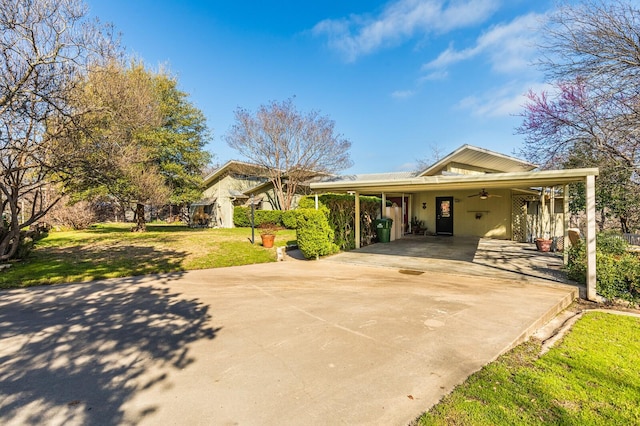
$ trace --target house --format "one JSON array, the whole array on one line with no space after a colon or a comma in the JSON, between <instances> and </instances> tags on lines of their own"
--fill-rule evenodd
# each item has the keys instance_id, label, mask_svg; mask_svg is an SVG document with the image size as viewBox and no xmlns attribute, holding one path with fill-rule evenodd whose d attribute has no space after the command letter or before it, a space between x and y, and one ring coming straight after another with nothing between
<instances>
[{"instance_id":1,"label":"house","mask_svg":"<svg viewBox=\"0 0 640 426\"><path fill-rule=\"evenodd\" d=\"M230 228L234 227L233 214L235 206L249 206L253 203L255 209L270 210L280 210L276 197L273 185L268 176L268 170L258 165L234 160L230 160L204 178L205 189L201 200L190 205L190 226ZM299 186L294 201L294 206L301 196L309 192L308 182ZM321 175L313 172L311 181Z\"/></svg>"},{"instance_id":2,"label":"house","mask_svg":"<svg viewBox=\"0 0 640 426\"><path fill-rule=\"evenodd\" d=\"M360 175L329 179L311 184L311 189L320 192L350 192L359 195L374 195L382 197L381 215L394 219L392 235L401 236L406 232L411 232L412 224L420 221L428 232L439 235L469 236L526 241L541 237L567 241L568 223L568 185L577 182L585 183L587 204L587 229L589 278L588 294L595 295L595 178L598 174L598 168L538 171L535 165L519 159L470 145L464 145L426 169L415 173L388 173L373 175ZM386 200L392 201L398 208L392 209L386 208ZM356 196L356 217L359 217L359 202ZM356 223L356 235L360 234L359 219ZM361 241L356 241L357 248Z\"/></svg>"}]
</instances>

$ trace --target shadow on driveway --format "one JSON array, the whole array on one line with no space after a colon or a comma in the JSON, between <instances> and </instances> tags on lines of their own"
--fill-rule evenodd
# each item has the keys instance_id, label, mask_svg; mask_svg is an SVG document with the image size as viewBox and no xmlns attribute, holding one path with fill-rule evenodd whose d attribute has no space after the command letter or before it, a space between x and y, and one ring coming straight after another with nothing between
<instances>
[{"instance_id":1,"label":"shadow on driveway","mask_svg":"<svg viewBox=\"0 0 640 426\"><path fill-rule=\"evenodd\" d=\"M0 350L0 424L125 424L139 420L157 409L153 404L140 409L137 419L125 419L123 405L139 390L161 385L171 370L184 368L193 361L189 354L189 344L200 339L213 339L219 330L210 326L209 308L195 299L187 300L164 286L140 282L141 278L133 277L120 280L0 292L0 341L4 342ZM159 276L157 283L165 284L179 278L182 274ZM143 383L140 377L153 365L159 373L150 380L146 375Z\"/></svg>"}]
</instances>

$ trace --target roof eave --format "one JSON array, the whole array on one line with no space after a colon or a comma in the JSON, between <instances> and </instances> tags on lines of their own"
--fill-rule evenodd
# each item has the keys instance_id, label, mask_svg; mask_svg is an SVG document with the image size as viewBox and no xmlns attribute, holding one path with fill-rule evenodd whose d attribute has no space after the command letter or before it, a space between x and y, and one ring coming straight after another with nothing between
<instances>
[{"instance_id":1,"label":"roof eave","mask_svg":"<svg viewBox=\"0 0 640 426\"><path fill-rule=\"evenodd\" d=\"M380 180L372 181L312 183L311 188L315 190L340 191L360 190L383 191L412 190L416 191L434 189L463 189L488 187L543 186L551 186L583 181L588 176L597 176L600 171L596 168L586 168L582 169L552 170L529 172L517 172L454 176L426 176L409 179L390 181Z\"/></svg>"}]
</instances>

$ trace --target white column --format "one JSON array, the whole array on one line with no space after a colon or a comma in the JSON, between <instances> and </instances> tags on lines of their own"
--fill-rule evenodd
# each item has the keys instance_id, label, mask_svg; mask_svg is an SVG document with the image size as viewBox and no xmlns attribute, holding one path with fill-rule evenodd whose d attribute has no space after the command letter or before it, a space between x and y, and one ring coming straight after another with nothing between
<instances>
[{"instance_id":1,"label":"white column","mask_svg":"<svg viewBox=\"0 0 640 426\"><path fill-rule=\"evenodd\" d=\"M405 199L405 195L406 194L402 193L402 199L401 197L402 202L401 211L401 229L400 234L402 238L404 235L404 228L405 230L404 223L405 225L404 220L406 208Z\"/></svg>"},{"instance_id":2,"label":"white column","mask_svg":"<svg viewBox=\"0 0 640 426\"><path fill-rule=\"evenodd\" d=\"M555 186L551 186L553 187L550 187L550 201L549 205L550 215L550 237L552 240L556 237L556 233L555 200Z\"/></svg>"},{"instance_id":3,"label":"white column","mask_svg":"<svg viewBox=\"0 0 640 426\"><path fill-rule=\"evenodd\" d=\"M596 228L595 205L595 176L591 175L586 177L586 214L587 218L586 237L587 272L586 282L587 290L587 300L597 301L596 284Z\"/></svg>"},{"instance_id":4,"label":"white column","mask_svg":"<svg viewBox=\"0 0 640 426\"><path fill-rule=\"evenodd\" d=\"M360 205L359 192L355 190L355 222L354 220L355 228L355 248L358 249L360 248L360 236L361 232L360 219Z\"/></svg>"},{"instance_id":5,"label":"white column","mask_svg":"<svg viewBox=\"0 0 640 426\"><path fill-rule=\"evenodd\" d=\"M408 212L409 228L409 232L412 233L413 231L411 224L412 219L411 217L413 212L412 208L413 202L413 195L411 194L409 194L408 201L408 209L407 214Z\"/></svg>"},{"instance_id":6,"label":"white column","mask_svg":"<svg viewBox=\"0 0 640 426\"><path fill-rule=\"evenodd\" d=\"M569 236L568 235L570 212L569 211L569 185L565 184L563 188L563 262L565 266L568 264Z\"/></svg>"},{"instance_id":7,"label":"white column","mask_svg":"<svg viewBox=\"0 0 640 426\"><path fill-rule=\"evenodd\" d=\"M386 194L383 192L381 195L382 202L381 211L381 218L384 217L386 209Z\"/></svg>"},{"instance_id":8,"label":"white column","mask_svg":"<svg viewBox=\"0 0 640 426\"><path fill-rule=\"evenodd\" d=\"M547 224L546 217L546 206L545 201L546 187L543 187L542 190L541 198L541 202L540 206L541 206L540 229L539 238L546 238L545 231L547 229L545 225Z\"/></svg>"}]
</instances>

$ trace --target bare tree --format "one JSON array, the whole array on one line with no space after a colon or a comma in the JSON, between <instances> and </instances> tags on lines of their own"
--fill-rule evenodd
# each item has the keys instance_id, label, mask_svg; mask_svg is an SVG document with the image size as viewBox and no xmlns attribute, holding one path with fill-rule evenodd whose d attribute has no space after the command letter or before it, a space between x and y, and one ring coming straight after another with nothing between
<instances>
[{"instance_id":1,"label":"bare tree","mask_svg":"<svg viewBox=\"0 0 640 426\"><path fill-rule=\"evenodd\" d=\"M15 255L19 242L20 229L39 221L59 198L44 195L47 182L59 183L64 179L67 163L57 156L51 142L57 134L73 124L76 113L69 103L69 95L73 86L89 65L111 55L115 48L109 28L104 28L86 19L86 9L80 0L0 0L0 186L2 213L8 213L0 228L0 260L6 260ZM29 207L28 214L20 210L25 202Z\"/></svg>"},{"instance_id":2,"label":"bare tree","mask_svg":"<svg viewBox=\"0 0 640 426\"><path fill-rule=\"evenodd\" d=\"M607 199L600 197L600 203L615 207L623 230L629 230L629 210L640 197L640 9L634 4L621 1L589 1L579 4L563 7L550 17L542 50L545 55L541 64L555 90L541 93L530 92L522 116L524 121L517 131L525 136L524 157L545 167L556 168L570 163L584 166L601 165L601 181L615 185L621 176L627 176L625 182L619 182L619 188L606 188ZM613 174L610 179L603 176L609 173Z\"/></svg>"},{"instance_id":3,"label":"bare tree","mask_svg":"<svg viewBox=\"0 0 640 426\"><path fill-rule=\"evenodd\" d=\"M248 160L266 170L268 179L272 182L279 207L283 210L291 209L294 196L298 190L300 184L315 176L334 173L347 168L352 164L349 157L350 141L335 133L333 120L314 111L304 114L295 109L292 99L281 102L273 101L266 105L261 105L255 114L243 108L238 108L235 113L236 123L226 136L227 143Z\"/></svg>"},{"instance_id":4,"label":"bare tree","mask_svg":"<svg viewBox=\"0 0 640 426\"><path fill-rule=\"evenodd\" d=\"M555 93L529 93L529 103L525 106L524 123L518 130L527 136L525 153L528 158L540 164L555 163L573 150L576 143L584 144L617 162L621 162L637 170L639 166L640 138L640 9L622 1L609 2L587 2L573 6L565 6L552 15L545 31L546 43L541 47L545 57L540 64L547 73L549 82L555 86Z\"/></svg>"},{"instance_id":5,"label":"bare tree","mask_svg":"<svg viewBox=\"0 0 640 426\"><path fill-rule=\"evenodd\" d=\"M428 146L430 154L422 158L416 159L417 167L419 171L425 170L439 161L446 155L444 148L440 145L434 143Z\"/></svg>"}]
</instances>

